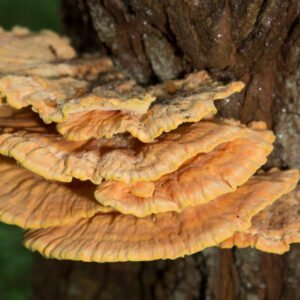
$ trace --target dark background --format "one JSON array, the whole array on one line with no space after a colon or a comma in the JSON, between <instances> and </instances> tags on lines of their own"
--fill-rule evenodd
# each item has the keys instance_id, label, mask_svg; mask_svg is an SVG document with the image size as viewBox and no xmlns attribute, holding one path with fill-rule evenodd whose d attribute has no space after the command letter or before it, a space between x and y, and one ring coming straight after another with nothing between
<instances>
[{"instance_id":1,"label":"dark background","mask_svg":"<svg viewBox=\"0 0 300 300\"><path fill-rule=\"evenodd\" d=\"M30 298L32 254L22 246L22 230L16 227L0 224L0 300L26 300ZM25 26L35 30L46 28L52 29L58 31L60 30L60 21L59 4L60 0L0 0L0 26L9 29L15 25Z\"/></svg>"}]
</instances>

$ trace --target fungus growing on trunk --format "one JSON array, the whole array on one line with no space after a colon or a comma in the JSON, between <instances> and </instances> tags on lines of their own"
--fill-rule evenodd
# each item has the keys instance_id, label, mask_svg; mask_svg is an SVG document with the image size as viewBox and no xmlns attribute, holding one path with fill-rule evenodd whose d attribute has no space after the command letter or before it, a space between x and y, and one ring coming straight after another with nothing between
<instances>
[{"instance_id":1,"label":"fungus growing on trunk","mask_svg":"<svg viewBox=\"0 0 300 300\"><path fill-rule=\"evenodd\" d=\"M26 75L31 75L47 77L52 77L67 76L80 77L88 75L94 75L111 69L112 63L110 59L106 57L101 58L89 56L78 59L75 51L71 46L67 38L61 37L52 31L44 30L38 33L34 33L25 28L19 27L15 27L9 32L2 30L0 33L0 74L5 75L11 74Z\"/></svg>"},{"instance_id":2,"label":"fungus growing on trunk","mask_svg":"<svg viewBox=\"0 0 300 300\"><path fill-rule=\"evenodd\" d=\"M277 198L293 189L298 179L298 171L288 171L269 174L265 176L258 176L251 179L234 193L225 194L206 204L187 208L179 213L164 213L142 218L138 218L133 216L113 213L109 214L98 214L90 219L84 219L63 227L53 227L46 229L30 230L25 237L25 244L29 249L37 250L45 256L54 258L101 262L151 260L165 258L173 259L200 251L208 247L215 246L233 234L237 229L241 231L249 227L251 218L266 206L270 204Z\"/></svg>"},{"instance_id":3,"label":"fungus growing on trunk","mask_svg":"<svg viewBox=\"0 0 300 300\"><path fill-rule=\"evenodd\" d=\"M65 77L56 79L40 77L22 76L11 75L0 78L0 92L3 103L7 103L17 109L23 108L29 106L38 113L45 123L57 122L61 122L71 114L81 112L98 110L104 112L109 111L122 110L132 112L142 113L147 111L150 105L156 98L149 93L145 94L144 90L140 86L134 90L130 90L124 97L121 93L127 89L123 86L129 83L124 81L122 84L98 88L94 89L90 95L79 98L78 97L86 95L92 83L85 80L80 80L69 77ZM111 90L114 88L119 91Z\"/></svg>"},{"instance_id":4,"label":"fungus growing on trunk","mask_svg":"<svg viewBox=\"0 0 300 300\"><path fill-rule=\"evenodd\" d=\"M225 248L229 248L236 246L243 248L251 246L262 251L274 253L283 253L289 250L291 244L300 242L300 220L299 216L300 202L300 189L298 186L295 190L282 197L274 203L270 205L253 217L251 227L241 232L237 232L231 237L221 243L221 247Z\"/></svg>"},{"instance_id":5,"label":"fungus growing on trunk","mask_svg":"<svg viewBox=\"0 0 300 300\"><path fill-rule=\"evenodd\" d=\"M3 222L17 225L24 228L43 228L71 223L82 218L89 218L99 212L108 212L112 210L98 204L94 199L93 194L94 188L92 184L88 182L78 182L76 181L71 184L64 184L56 182L47 181L23 168L18 167L12 160L2 157L0 159L0 174L1 178L0 185L0 218Z\"/></svg>"},{"instance_id":6,"label":"fungus growing on trunk","mask_svg":"<svg viewBox=\"0 0 300 300\"><path fill-rule=\"evenodd\" d=\"M17 73L26 74L27 71L46 63L55 63L62 60L70 60L76 57L76 53L66 38L62 37L51 31L47 30L40 31L39 33L34 33L23 27L15 27L10 31L0 31L0 74L8 74Z\"/></svg>"},{"instance_id":7,"label":"fungus growing on trunk","mask_svg":"<svg viewBox=\"0 0 300 300\"><path fill-rule=\"evenodd\" d=\"M254 246L265 251L282 252L288 250L287 243L299 241L299 217L293 212L300 198L293 191L299 178L298 170L282 171L276 170L253 176L266 161L275 138L263 122L255 122L246 126L237 121L211 118L216 113L215 100L226 98L243 88L243 82L222 83L215 81L204 71L192 73L183 79L170 81L146 88L140 86L116 68L108 57L90 57L78 58L66 39L50 32L33 33L19 28L10 32L0 31L0 45L6 45L0 52L0 154L11 158L0 157L0 221L26 228L25 246L48 257L98 262L135 260L173 259L211 247ZM20 46L26 49L18 55Z\"/></svg>"},{"instance_id":8,"label":"fungus growing on trunk","mask_svg":"<svg viewBox=\"0 0 300 300\"><path fill-rule=\"evenodd\" d=\"M139 217L143 217L151 214L172 211L180 211L186 207L193 206L211 201L220 195L234 191L239 186L243 184L266 162L266 158L272 149L272 144L274 137L270 131L262 130L244 130L245 136L242 138L238 138L220 145L207 154L199 154L195 155L175 171L165 175L154 182L153 194L147 196L148 186L145 186L146 193L143 193L143 187L139 188L138 196L135 191L137 183L128 184L117 181L107 181L99 185L95 193L95 197L101 204L114 208L122 213L135 215ZM200 142L204 144L203 138ZM219 133L222 134L221 128Z\"/></svg>"},{"instance_id":9,"label":"fungus growing on trunk","mask_svg":"<svg viewBox=\"0 0 300 300\"><path fill-rule=\"evenodd\" d=\"M192 74L185 79L179 81L175 81L174 88L170 91L167 84L164 86L150 87L149 90L157 99L145 114L128 114L121 108L116 112L109 114L96 110L90 112L74 114L69 116L58 125L58 131L68 139L75 140L82 140L92 138L110 137L118 133L128 132L141 141L145 143L152 142L164 132L168 132L175 129L183 123L197 122L206 117L217 112L214 101L220 99L224 99L228 97L233 93L241 91L244 86L243 82L234 82L226 85L213 81L209 76L202 76L202 72L199 80L199 73Z\"/></svg>"}]
</instances>

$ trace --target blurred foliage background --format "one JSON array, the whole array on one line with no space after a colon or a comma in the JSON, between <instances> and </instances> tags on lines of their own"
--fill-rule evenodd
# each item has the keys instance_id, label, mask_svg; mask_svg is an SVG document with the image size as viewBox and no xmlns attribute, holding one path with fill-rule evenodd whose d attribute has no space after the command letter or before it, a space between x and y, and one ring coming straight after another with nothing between
<instances>
[{"instance_id":1,"label":"blurred foliage background","mask_svg":"<svg viewBox=\"0 0 300 300\"><path fill-rule=\"evenodd\" d=\"M9 29L15 25L20 25L28 27L34 30L38 30L43 28L47 28L59 31L60 27L60 17L59 12L60 0L0 0L0 23L3 28Z\"/></svg>"},{"instance_id":2,"label":"blurred foliage background","mask_svg":"<svg viewBox=\"0 0 300 300\"><path fill-rule=\"evenodd\" d=\"M23 234L22 230L16 227L0 224L0 300L29 300L30 296L31 276L32 254L22 246L22 238ZM59 6L60 0L0 0L0 25L6 29L10 29L12 26L17 25L25 26L35 30L46 28L59 31L60 27L60 21Z\"/></svg>"}]
</instances>

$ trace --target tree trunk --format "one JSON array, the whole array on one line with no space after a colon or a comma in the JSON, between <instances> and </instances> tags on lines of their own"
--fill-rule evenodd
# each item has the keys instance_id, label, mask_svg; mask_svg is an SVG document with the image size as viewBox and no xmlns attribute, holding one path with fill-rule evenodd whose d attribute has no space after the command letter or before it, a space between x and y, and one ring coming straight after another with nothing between
<instances>
[{"instance_id":1,"label":"tree trunk","mask_svg":"<svg viewBox=\"0 0 300 300\"><path fill-rule=\"evenodd\" d=\"M117 63L143 85L179 77L195 69L205 69L218 79L224 81L238 79L247 83L244 92L218 103L221 116L238 119L246 123L255 120L264 120L278 134L274 154L269 158L268 166L300 168L300 157L298 153L300 148L300 43L299 0L215 0L209 1L189 0L64 0L62 8L66 32L72 37L75 45L81 51L98 51L111 55ZM231 250L208 249L192 256L171 261L101 264L46 260L37 256L34 271L34 299L78 299L82 300L115 299L226 299L300 299L300 254L299 247L295 246L290 252L282 256L262 253L253 249Z\"/></svg>"}]
</instances>

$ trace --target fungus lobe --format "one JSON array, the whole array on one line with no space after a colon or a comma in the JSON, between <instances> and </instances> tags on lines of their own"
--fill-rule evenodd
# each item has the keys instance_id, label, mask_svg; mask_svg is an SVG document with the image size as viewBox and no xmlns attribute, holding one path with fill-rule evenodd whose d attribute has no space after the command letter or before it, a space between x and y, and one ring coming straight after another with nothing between
<instances>
[{"instance_id":1,"label":"fungus lobe","mask_svg":"<svg viewBox=\"0 0 300 300\"><path fill-rule=\"evenodd\" d=\"M237 229L241 231L248 228L252 217L283 194L287 193L294 188L299 178L298 171L281 171L252 178L235 192L223 195L206 204L187 208L179 213L164 213L142 218L138 218L134 216L114 213L102 214L97 214L90 219L84 219L69 225L44 229L30 230L25 237L25 246L32 250L36 250L48 258L66 259L101 262L150 260L166 258L172 259L197 252L208 247L215 246L233 234Z\"/></svg>"}]
</instances>

